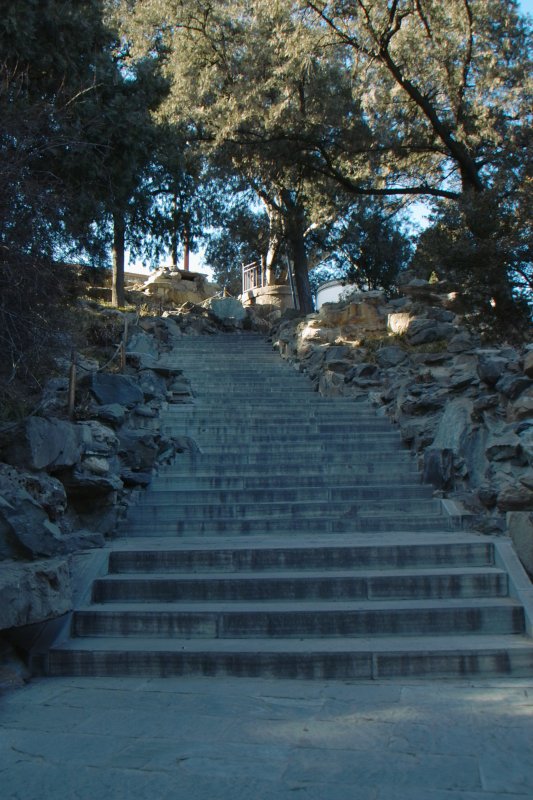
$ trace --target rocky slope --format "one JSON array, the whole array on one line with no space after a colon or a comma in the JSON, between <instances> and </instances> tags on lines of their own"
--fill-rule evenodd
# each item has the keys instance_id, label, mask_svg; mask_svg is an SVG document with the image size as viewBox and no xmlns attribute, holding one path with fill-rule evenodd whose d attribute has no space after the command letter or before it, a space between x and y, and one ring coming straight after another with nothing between
<instances>
[{"instance_id":1,"label":"rocky slope","mask_svg":"<svg viewBox=\"0 0 533 800\"><path fill-rule=\"evenodd\" d=\"M147 485L154 468L192 445L187 439L170 439L161 434L158 415L162 404L187 403L193 401L188 377L179 369L161 368L157 357L170 349L178 338L194 335L207 335L242 326L245 315L240 305L236 313L233 300L215 301L212 310L189 304L177 312L165 312L162 317L146 317L103 308L96 309L98 340L110 329L121 334L127 319L128 335L124 369L120 370L119 359L95 358L95 348L87 347L78 352L76 403L72 419L67 414L71 359L58 358L56 375L47 382L37 412L16 423L4 424L0 431L0 632L62 615L71 608L72 594L70 560L73 553L104 545L105 538L112 535L134 492Z\"/></svg>"},{"instance_id":2,"label":"rocky slope","mask_svg":"<svg viewBox=\"0 0 533 800\"><path fill-rule=\"evenodd\" d=\"M462 317L450 310L457 298L443 286L414 280L402 287L403 296L389 303L380 293L355 294L340 304L325 304L320 312L301 319L278 319L270 334L281 355L310 377L319 392L325 395L368 396L380 415L385 415L400 428L404 441L419 454L419 464L426 482L432 483L437 494L461 504L466 517L465 523L484 533L510 532L525 567L533 574L533 344L491 346L466 329Z\"/></svg>"}]
</instances>

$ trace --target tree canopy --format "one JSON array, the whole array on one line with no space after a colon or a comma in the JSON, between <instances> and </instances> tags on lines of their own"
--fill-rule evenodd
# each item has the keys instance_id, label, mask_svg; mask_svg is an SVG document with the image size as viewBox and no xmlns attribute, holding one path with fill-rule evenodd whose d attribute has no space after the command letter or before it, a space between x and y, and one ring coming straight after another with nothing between
<instances>
[{"instance_id":1,"label":"tree canopy","mask_svg":"<svg viewBox=\"0 0 533 800\"><path fill-rule=\"evenodd\" d=\"M515 0L255 0L80 0L71 2L24 0L16 4L0 0L4 115L1 152L4 195L16 198L2 209L2 243L19 235L24 248L31 248L31 237L45 239L50 254L67 245L100 253L114 241L117 304L122 298L120 275L125 244L136 252L169 249L176 264L180 245L185 255L202 241L223 279L222 259L248 260L254 246L271 282L281 279L290 261L303 311L313 307L308 271L330 247L333 261L388 286L406 251L395 215L421 198L433 209L435 242L447 237L466 246L460 269L440 265L468 285L481 280L475 267L491 252L489 274L476 294L478 306L505 319L518 294L531 292L530 184L531 180L531 31ZM239 201L251 197L246 210Z\"/></svg>"}]
</instances>

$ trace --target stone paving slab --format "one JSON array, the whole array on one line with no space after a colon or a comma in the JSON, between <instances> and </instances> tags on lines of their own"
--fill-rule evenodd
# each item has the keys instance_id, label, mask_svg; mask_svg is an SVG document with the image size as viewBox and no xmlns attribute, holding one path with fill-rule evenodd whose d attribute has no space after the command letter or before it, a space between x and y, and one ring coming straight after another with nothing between
<instances>
[{"instance_id":1,"label":"stone paving slab","mask_svg":"<svg viewBox=\"0 0 533 800\"><path fill-rule=\"evenodd\" d=\"M533 796L533 679L422 681L337 682L194 677L165 679L121 678L41 678L23 687L0 692L0 795L3 800L121 800L296 800L531 800Z\"/></svg>"}]
</instances>

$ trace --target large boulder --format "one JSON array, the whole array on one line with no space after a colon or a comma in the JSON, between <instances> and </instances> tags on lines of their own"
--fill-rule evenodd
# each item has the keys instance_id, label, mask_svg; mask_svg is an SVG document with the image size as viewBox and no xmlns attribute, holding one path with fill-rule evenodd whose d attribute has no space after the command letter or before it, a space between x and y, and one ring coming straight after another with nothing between
<instances>
[{"instance_id":1,"label":"large boulder","mask_svg":"<svg viewBox=\"0 0 533 800\"><path fill-rule=\"evenodd\" d=\"M21 489L16 492L10 493L9 497L0 497L0 559L52 557L65 552L65 545L60 529L56 524L52 523L44 509L25 491Z\"/></svg>"},{"instance_id":2,"label":"large boulder","mask_svg":"<svg viewBox=\"0 0 533 800\"><path fill-rule=\"evenodd\" d=\"M57 558L44 561L36 561L24 564L11 561L2 563L0 574L0 630L41 622L64 614L72 608L72 592L70 572L67 560Z\"/></svg>"},{"instance_id":3,"label":"large boulder","mask_svg":"<svg viewBox=\"0 0 533 800\"><path fill-rule=\"evenodd\" d=\"M238 322L242 322L247 315L247 313L240 300L230 297L222 297L218 298L212 298L204 304L209 307L213 315L220 321L225 323L230 322L234 323Z\"/></svg>"},{"instance_id":4,"label":"large boulder","mask_svg":"<svg viewBox=\"0 0 533 800\"><path fill-rule=\"evenodd\" d=\"M105 373L96 373L91 376L90 385L90 390L99 404L103 405L118 404L127 408L131 408L137 404L143 402L144 398L143 391L132 379L127 376L117 374Z\"/></svg>"},{"instance_id":5,"label":"large boulder","mask_svg":"<svg viewBox=\"0 0 533 800\"><path fill-rule=\"evenodd\" d=\"M450 340L453 336L455 332L454 326L448 322L441 322L437 320L420 318L422 319L415 319L411 321L407 330L407 340L412 345L421 345L444 340Z\"/></svg>"},{"instance_id":6,"label":"large boulder","mask_svg":"<svg viewBox=\"0 0 533 800\"><path fill-rule=\"evenodd\" d=\"M45 469L49 471L59 470L71 466L77 462L81 453L78 428L72 423L55 418L46 418L34 416L26 419L23 424L14 430L3 450L3 459L14 466L19 466L33 470L41 470Z\"/></svg>"}]
</instances>

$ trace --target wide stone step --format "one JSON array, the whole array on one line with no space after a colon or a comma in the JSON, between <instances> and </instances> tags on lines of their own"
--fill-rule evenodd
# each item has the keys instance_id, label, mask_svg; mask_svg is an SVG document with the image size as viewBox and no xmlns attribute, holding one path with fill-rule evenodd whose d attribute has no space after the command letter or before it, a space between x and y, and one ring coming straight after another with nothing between
<instances>
[{"instance_id":1,"label":"wide stone step","mask_svg":"<svg viewBox=\"0 0 533 800\"><path fill-rule=\"evenodd\" d=\"M407 533L428 531L441 532L454 529L453 521L441 515L401 514L388 516L361 516L348 519L281 516L269 518L190 520L160 521L138 521L134 519L123 522L119 529L123 535L134 536L168 536L174 534L180 536L190 536L283 534L289 537L303 533L335 533L380 532L384 533L397 532Z\"/></svg>"},{"instance_id":2,"label":"wide stone step","mask_svg":"<svg viewBox=\"0 0 533 800\"><path fill-rule=\"evenodd\" d=\"M334 570L343 569L370 570L432 568L490 567L494 565L494 548L492 542L476 541L451 541L449 532L446 538L430 542L390 543L356 544L342 536L343 544L334 537L328 537L326 543L307 538L298 543L284 539L273 539L266 543L264 539L249 539L235 543L202 540L194 545L173 541L171 548L169 539L157 549L147 548L141 541L137 547L124 546L111 552L109 559L110 573L146 573L191 572L198 573L278 570L284 568L291 570Z\"/></svg>"},{"instance_id":3,"label":"wide stone step","mask_svg":"<svg viewBox=\"0 0 533 800\"><path fill-rule=\"evenodd\" d=\"M167 577L150 574L132 576L112 575L97 580L93 585L93 603L131 602L224 601L263 600L309 600L396 599L502 597L507 596L507 575L500 570L449 569L443 570L370 572L359 574L349 571L324 573L315 571L272 573L242 572L237 575L217 574Z\"/></svg>"},{"instance_id":4,"label":"wide stone step","mask_svg":"<svg viewBox=\"0 0 533 800\"><path fill-rule=\"evenodd\" d=\"M392 478L396 478L395 486L401 486L394 472L381 472L377 474L370 472L349 473L352 481L345 486L339 486L340 475L347 482L348 478L345 471L299 475L287 472L274 474L265 474L264 469L258 469L256 476L250 473L243 475L241 470L234 474L214 475L209 472L202 473L196 470L193 474L173 471L173 473L161 472L153 477L150 486L150 491L206 491L218 489L225 491L263 489L268 490L295 490L310 488L327 490L342 489L360 489L364 487L373 487L380 488L390 486ZM413 467L402 469L402 478L410 481L409 486L421 486L419 473ZM424 491L432 491L432 487L423 486Z\"/></svg>"},{"instance_id":5,"label":"wide stone step","mask_svg":"<svg viewBox=\"0 0 533 800\"><path fill-rule=\"evenodd\" d=\"M258 520L280 516L300 518L345 517L373 516L377 514L439 514L441 510L440 500L383 496L372 501L360 500L358 505L355 499L329 501L311 500L282 502L270 500L259 502L198 504L184 501L180 503L151 503L149 497L143 499L142 503L134 507L130 514L135 521L162 522L177 520L232 520L236 519L245 520L251 519Z\"/></svg>"},{"instance_id":6,"label":"wide stone step","mask_svg":"<svg viewBox=\"0 0 533 800\"><path fill-rule=\"evenodd\" d=\"M400 484L391 486L384 483L380 485L332 487L311 486L307 487L286 487L225 490L193 489L189 488L161 489L153 485L142 495L142 505L156 506L207 505L217 504L221 506L230 505L277 503L281 501L296 503L309 500L327 502L367 500L372 501L400 499L405 500L428 499L432 497L432 488L422 484Z\"/></svg>"},{"instance_id":7,"label":"wide stone step","mask_svg":"<svg viewBox=\"0 0 533 800\"><path fill-rule=\"evenodd\" d=\"M348 449L342 452L331 452L319 451L310 455L305 452L298 452L291 448L287 451L267 453L230 452L224 448L183 454L178 456L175 461L165 474L178 473L180 469L190 472L192 464L204 471L209 470L215 473L222 469L229 472L239 466L243 473L260 469L266 472L304 471L308 474L327 473L332 466L344 465L348 474L364 467L369 474L380 471L382 464L389 473L395 464L396 474L413 461L411 454L399 448L389 448L370 454L367 450Z\"/></svg>"},{"instance_id":8,"label":"wide stone step","mask_svg":"<svg viewBox=\"0 0 533 800\"><path fill-rule=\"evenodd\" d=\"M289 447L296 452L326 452L331 451L342 452L369 447L385 447L389 449L406 448L400 437L395 431L350 432L331 434L324 433L313 436L307 433L289 432L285 434L281 431L269 434L261 434L255 435L247 430L231 433L197 429L196 431L189 431L202 450L208 452L223 448L229 452L263 452L267 453Z\"/></svg>"},{"instance_id":9,"label":"wide stone step","mask_svg":"<svg viewBox=\"0 0 533 800\"><path fill-rule=\"evenodd\" d=\"M388 635L493 634L524 634L524 614L522 606L507 598L490 599L434 601L429 600L385 602L308 601L288 606L281 602L217 603L216 607L203 603L180 603L179 608L172 604L162 603L146 605L132 603L109 606L96 605L74 612L72 630L74 636L137 636L163 638L178 636L208 638L370 636Z\"/></svg>"},{"instance_id":10,"label":"wide stone step","mask_svg":"<svg viewBox=\"0 0 533 800\"><path fill-rule=\"evenodd\" d=\"M529 677L533 669L533 646L531 640L521 636L460 637L427 637L422 640L418 637L385 637L373 639L333 638L300 641L296 639L235 640L229 639L207 640L176 639L168 640L76 638L49 652L49 674L59 676L122 676L155 677L190 675L336 680L420 677L475 677L484 676Z\"/></svg>"}]
</instances>

